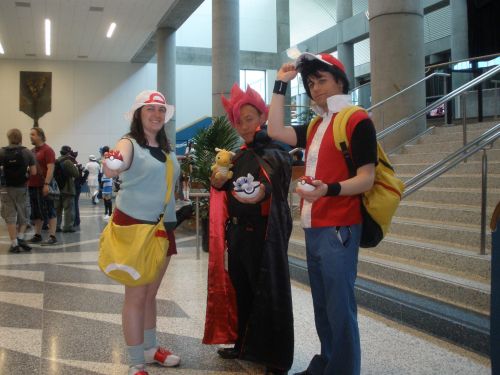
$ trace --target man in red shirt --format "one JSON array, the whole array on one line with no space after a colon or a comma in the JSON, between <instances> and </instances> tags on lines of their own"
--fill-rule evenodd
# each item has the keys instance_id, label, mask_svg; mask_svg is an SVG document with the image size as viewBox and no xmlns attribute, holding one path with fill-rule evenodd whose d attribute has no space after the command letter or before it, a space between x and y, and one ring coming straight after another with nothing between
<instances>
[{"instance_id":1,"label":"man in red shirt","mask_svg":"<svg viewBox=\"0 0 500 375\"><path fill-rule=\"evenodd\" d=\"M49 190L48 186L52 179L55 165L55 153L52 148L45 143L46 139L43 129L36 127L31 129L30 134L31 143L35 146L32 151L35 155L37 166L37 174L30 177L28 184L30 197L31 211L31 218L34 222L35 226L35 233L29 242L34 243L39 243L43 246L49 246L57 243L57 239L55 235L56 227L56 214L54 206L54 201L48 196ZM41 233L43 221L48 220L49 230L49 237L46 241L42 241Z\"/></svg>"},{"instance_id":2,"label":"man in red shirt","mask_svg":"<svg viewBox=\"0 0 500 375\"><path fill-rule=\"evenodd\" d=\"M304 375L360 375L360 343L354 287L356 277L361 225L362 221L359 194L369 190L373 184L377 159L377 149L375 128L367 114L359 110L348 119L346 130L350 143L351 158L356 169L356 175L351 177L343 154L334 146L333 121L341 110L352 105L348 91L349 85L343 63L331 55L303 53L294 64L284 64L278 72L269 112L268 133L274 139L306 150L306 175L313 177L314 190L310 191L296 190L302 199L301 220L305 235L308 270L314 308L316 329L321 343L321 352L313 357L307 369L297 374ZM284 97L287 83L301 73L304 89L315 104L314 109L318 116L308 131L308 126L284 126Z\"/></svg>"}]
</instances>

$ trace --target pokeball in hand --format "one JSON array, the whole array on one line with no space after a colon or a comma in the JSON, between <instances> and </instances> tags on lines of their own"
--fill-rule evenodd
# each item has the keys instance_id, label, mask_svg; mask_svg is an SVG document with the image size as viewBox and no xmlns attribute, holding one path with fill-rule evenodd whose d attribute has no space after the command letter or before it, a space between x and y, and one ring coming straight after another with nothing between
<instances>
[{"instance_id":1,"label":"pokeball in hand","mask_svg":"<svg viewBox=\"0 0 500 375\"><path fill-rule=\"evenodd\" d=\"M316 189L316 186L311 182L315 179L313 177L309 176L303 176L299 178L297 184L297 189L308 192L312 191Z\"/></svg>"},{"instance_id":2,"label":"pokeball in hand","mask_svg":"<svg viewBox=\"0 0 500 375\"><path fill-rule=\"evenodd\" d=\"M105 159L105 163L107 167L111 170L116 170L120 169L123 164L123 157L120 152L121 151L115 150L109 150L111 151L105 153L104 155Z\"/></svg>"},{"instance_id":3,"label":"pokeball in hand","mask_svg":"<svg viewBox=\"0 0 500 375\"><path fill-rule=\"evenodd\" d=\"M242 176L237 179L233 183L234 187L234 191L237 196L241 198L253 198L257 196L260 191L261 185L259 181L254 181L254 177L250 173L246 176Z\"/></svg>"}]
</instances>

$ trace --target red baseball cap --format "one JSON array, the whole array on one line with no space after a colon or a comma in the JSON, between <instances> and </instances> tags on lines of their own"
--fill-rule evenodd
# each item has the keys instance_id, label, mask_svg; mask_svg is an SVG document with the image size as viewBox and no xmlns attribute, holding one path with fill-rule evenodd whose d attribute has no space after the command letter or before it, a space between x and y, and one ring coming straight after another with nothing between
<instances>
[{"instance_id":1,"label":"red baseball cap","mask_svg":"<svg viewBox=\"0 0 500 375\"><path fill-rule=\"evenodd\" d=\"M296 59L295 66L299 74L302 70L303 64L309 61L317 60L322 62L328 65L338 67L345 75L346 73L345 68L341 61L330 54L324 53L319 54L315 55L308 52L304 52Z\"/></svg>"}]
</instances>

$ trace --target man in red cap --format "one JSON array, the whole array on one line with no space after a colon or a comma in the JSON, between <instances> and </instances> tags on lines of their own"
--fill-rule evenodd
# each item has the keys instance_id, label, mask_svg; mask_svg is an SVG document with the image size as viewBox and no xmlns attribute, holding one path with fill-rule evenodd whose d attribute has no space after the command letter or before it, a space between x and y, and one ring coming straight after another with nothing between
<instances>
[{"instance_id":1,"label":"man in red cap","mask_svg":"<svg viewBox=\"0 0 500 375\"><path fill-rule=\"evenodd\" d=\"M360 210L360 199L358 195L370 189L373 185L377 152L375 128L365 111L356 111L348 120L346 130L347 136L350 141L350 153L357 174L351 177L343 155L334 145L333 122L338 112L352 104L348 94L349 85L343 64L332 55L303 53L294 64L288 63L283 65L278 72L269 113L268 132L272 138L306 150L306 175L311 176L316 187L313 191L296 190L302 199L301 220L305 235L308 270L314 307L316 328L321 344L321 353L313 357L307 369L299 374L316 375L356 375L360 373L360 344L354 288L357 271L357 265L362 218ZM313 110L319 115L308 125L291 127L284 125L284 97L288 82L300 72L307 95L314 101Z\"/></svg>"}]
</instances>

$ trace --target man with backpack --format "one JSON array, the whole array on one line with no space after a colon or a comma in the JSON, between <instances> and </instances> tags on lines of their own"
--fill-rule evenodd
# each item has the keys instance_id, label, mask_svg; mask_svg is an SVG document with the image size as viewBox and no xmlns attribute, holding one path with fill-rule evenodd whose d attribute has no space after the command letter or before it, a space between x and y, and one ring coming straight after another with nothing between
<instances>
[{"instance_id":1,"label":"man with backpack","mask_svg":"<svg viewBox=\"0 0 500 375\"><path fill-rule=\"evenodd\" d=\"M55 207L58 220L57 221L58 225L56 231L61 231L65 233L70 232L76 232L73 226L74 222L74 198L76 193L75 184L75 178L79 178L79 173L78 169L75 165L71 147L66 145L61 147L60 154L61 156L56 160L54 170L54 177L58 185L60 192L59 198L55 198ZM62 229L58 226L61 224L63 217L64 221Z\"/></svg>"},{"instance_id":2,"label":"man with backpack","mask_svg":"<svg viewBox=\"0 0 500 375\"><path fill-rule=\"evenodd\" d=\"M292 64L284 64L278 71L269 113L268 132L272 138L306 150L306 175L312 177L313 191L296 190L302 199L301 220L305 233L308 270L313 301L316 328L321 344L321 352L313 357L307 369L299 374L308 375L329 374L358 375L360 371L360 342L354 288L357 271L357 264L362 222L360 195L372 188L375 176L375 166L377 162L377 147L375 127L365 111L357 111L347 118L346 132L350 141L349 154L355 167L356 174L352 178L343 153L335 147L333 128L334 118L345 108L351 105L348 93L349 84L343 64L336 58L328 54L315 55L305 52ZM319 116L309 125L289 127L284 125L284 106L287 83L300 72L307 95L315 102L314 110Z\"/></svg>"},{"instance_id":3,"label":"man with backpack","mask_svg":"<svg viewBox=\"0 0 500 375\"><path fill-rule=\"evenodd\" d=\"M27 207L26 202L28 174L36 175L35 157L27 148L22 146L22 135L19 129L10 129L7 133L9 145L0 149L0 166L2 167L5 184L0 190L1 208L1 215L7 225L8 232L11 242L9 252L14 253L18 253L22 251L30 251L31 247L27 243L24 238L28 220L27 215Z\"/></svg>"}]
</instances>

